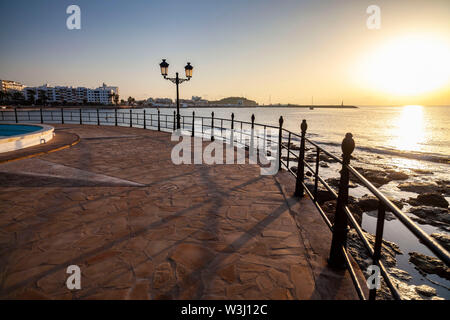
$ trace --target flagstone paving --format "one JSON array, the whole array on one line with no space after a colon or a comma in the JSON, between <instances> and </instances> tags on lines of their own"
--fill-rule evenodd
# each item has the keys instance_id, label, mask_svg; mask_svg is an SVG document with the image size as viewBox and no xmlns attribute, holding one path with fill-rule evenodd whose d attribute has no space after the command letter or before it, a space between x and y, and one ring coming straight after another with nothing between
<instances>
[{"instance_id":1,"label":"flagstone paving","mask_svg":"<svg viewBox=\"0 0 450 320\"><path fill-rule=\"evenodd\" d=\"M330 270L326 264L331 234L308 198L299 200L292 197L292 179L285 172L274 176L261 176L257 165L174 165L171 160L171 151L176 142L172 142L168 133L133 128L68 125L56 125L56 132L75 133L82 139L78 144L70 148L28 159L0 164L0 298L5 299L356 299L357 295L347 272ZM77 264L81 270L81 290L68 290L66 268Z\"/></svg>"}]
</instances>

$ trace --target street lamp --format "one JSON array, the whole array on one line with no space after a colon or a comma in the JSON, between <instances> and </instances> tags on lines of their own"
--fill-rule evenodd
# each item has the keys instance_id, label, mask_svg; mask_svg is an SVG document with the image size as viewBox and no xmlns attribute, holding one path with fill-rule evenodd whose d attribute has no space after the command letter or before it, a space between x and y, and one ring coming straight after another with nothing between
<instances>
[{"instance_id":1,"label":"street lamp","mask_svg":"<svg viewBox=\"0 0 450 320\"><path fill-rule=\"evenodd\" d=\"M167 77L168 73L168 69L169 65L164 58L160 64L161 71L161 75L165 78L163 79L169 80L175 84L176 84L177 100L177 116L176 114L177 122L177 129L181 128L180 124L180 120L181 116L180 117L179 102L179 90L178 85L185 81L189 81L191 79L193 70L193 66L192 66L189 61L185 67L185 70L186 78L179 78L179 74L180 73L176 72L176 77L174 78Z\"/></svg>"}]
</instances>

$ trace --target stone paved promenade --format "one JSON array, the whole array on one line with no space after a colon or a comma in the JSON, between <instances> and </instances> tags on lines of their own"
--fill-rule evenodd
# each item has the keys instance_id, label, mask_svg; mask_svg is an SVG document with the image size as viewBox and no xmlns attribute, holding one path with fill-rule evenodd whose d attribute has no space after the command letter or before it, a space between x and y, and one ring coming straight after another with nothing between
<instances>
[{"instance_id":1,"label":"stone paved promenade","mask_svg":"<svg viewBox=\"0 0 450 320\"><path fill-rule=\"evenodd\" d=\"M173 143L168 133L132 128L67 125L56 125L56 132L76 133L81 139L78 144L70 148L32 158L0 164L0 299L335 299L357 299L356 293L347 272L334 272L326 266L331 234L307 197L299 202L291 197L293 179L283 172L275 176L261 176L259 167L252 165L173 165L170 156ZM73 263L82 269L81 290L68 290L65 284L67 267Z\"/></svg>"}]
</instances>

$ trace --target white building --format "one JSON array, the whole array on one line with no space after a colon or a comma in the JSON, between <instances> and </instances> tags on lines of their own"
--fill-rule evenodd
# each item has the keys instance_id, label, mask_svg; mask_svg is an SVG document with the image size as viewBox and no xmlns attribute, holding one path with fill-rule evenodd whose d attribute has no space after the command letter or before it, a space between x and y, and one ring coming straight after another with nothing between
<instances>
[{"instance_id":1,"label":"white building","mask_svg":"<svg viewBox=\"0 0 450 320\"><path fill-rule=\"evenodd\" d=\"M9 80L0 80L0 91L6 92L11 91L21 91L23 90L25 86L22 84L18 82Z\"/></svg>"},{"instance_id":2,"label":"white building","mask_svg":"<svg viewBox=\"0 0 450 320\"><path fill-rule=\"evenodd\" d=\"M94 89L83 87L76 87L59 86L51 87L46 84L39 87L27 87L23 89L25 100L30 100L33 95L35 101L45 99L46 103L77 104L85 104L90 103L108 105L114 103L114 95L119 95L119 91L118 87L112 86L107 86L104 82L101 87Z\"/></svg>"}]
</instances>

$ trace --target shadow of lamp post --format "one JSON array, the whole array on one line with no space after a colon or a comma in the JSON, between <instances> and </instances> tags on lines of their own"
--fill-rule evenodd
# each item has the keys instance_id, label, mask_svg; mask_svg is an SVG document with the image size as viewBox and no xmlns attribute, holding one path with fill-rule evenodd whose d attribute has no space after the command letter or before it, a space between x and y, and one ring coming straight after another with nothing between
<instances>
[{"instance_id":1,"label":"shadow of lamp post","mask_svg":"<svg viewBox=\"0 0 450 320\"><path fill-rule=\"evenodd\" d=\"M166 61L166 59L163 59L161 63L160 62L161 73L164 78L164 79L169 80L175 84L176 84L177 100L176 126L178 130L179 128L180 130L180 121L179 98L179 90L178 86L182 83L191 79L193 70L193 66L192 66L189 61L185 67L185 70L186 78L180 78L178 72L176 72L176 77L174 78L167 77L168 73L168 69L169 65Z\"/></svg>"}]
</instances>

